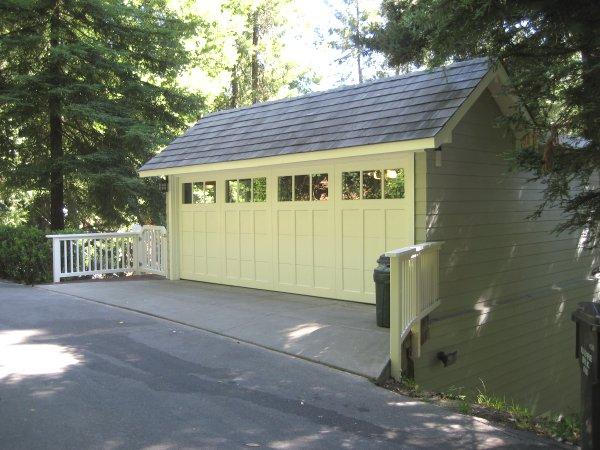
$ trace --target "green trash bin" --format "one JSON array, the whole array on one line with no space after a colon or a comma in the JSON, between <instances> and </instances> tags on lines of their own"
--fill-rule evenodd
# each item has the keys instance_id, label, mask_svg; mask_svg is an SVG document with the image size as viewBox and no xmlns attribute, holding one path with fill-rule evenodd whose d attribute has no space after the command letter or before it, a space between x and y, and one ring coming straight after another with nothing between
<instances>
[{"instance_id":1,"label":"green trash bin","mask_svg":"<svg viewBox=\"0 0 600 450\"><path fill-rule=\"evenodd\" d=\"M582 450L600 449L600 304L592 302L580 302L571 317L576 323L576 356L579 360L581 373L581 407L582 433L580 443Z\"/></svg>"},{"instance_id":2,"label":"green trash bin","mask_svg":"<svg viewBox=\"0 0 600 450\"><path fill-rule=\"evenodd\" d=\"M390 258L382 254L377 260L378 266L374 269L373 278L375 283L376 303L376 322L379 327L390 328Z\"/></svg>"}]
</instances>

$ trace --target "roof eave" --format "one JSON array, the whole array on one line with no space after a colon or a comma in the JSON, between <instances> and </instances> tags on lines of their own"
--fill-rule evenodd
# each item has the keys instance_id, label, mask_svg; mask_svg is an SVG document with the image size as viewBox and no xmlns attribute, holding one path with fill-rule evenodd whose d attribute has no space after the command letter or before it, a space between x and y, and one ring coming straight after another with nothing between
<instances>
[{"instance_id":1,"label":"roof eave","mask_svg":"<svg viewBox=\"0 0 600 450\"><path fill-rule=\"evenodd\" d=\"M514 114L519 107L519 102L517 96L512 92L510 79L504 67L498 63L484 76L458 109L434 137L436 148L452 142L452 134L454 129L486 89L489 89L492 95L499 107L503 115L508 116ZM513 131L518 139L525 133L523 130L518 130L513 127ZM527 121L533 122L533 121L527 110L522 110Z\"/></svg>"},{"instance_id":2,"label":"roof eave","mask_svg":"<svg viewBox=\"0 0 600 450\"><path fill-rule=\"evenodd\" d=\"M324 150L273 156L267 157L191 165L167 168L141 170L137 173L142 177L176 175L190 173L245 169L306 162L319 161L351 157L384 154L400 152L414 152L436 147L434 137L365 145Z\"/></svg>"}]
</instances>

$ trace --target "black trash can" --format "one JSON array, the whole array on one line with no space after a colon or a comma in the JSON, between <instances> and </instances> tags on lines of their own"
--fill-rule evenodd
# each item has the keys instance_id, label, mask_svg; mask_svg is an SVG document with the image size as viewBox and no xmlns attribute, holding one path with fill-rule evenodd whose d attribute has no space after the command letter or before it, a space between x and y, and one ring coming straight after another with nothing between
<instances>
[{"instance_id":1,"label":"black trash can","mask_svg":"<svg viewBox=\"0 0 600 450\"><path fill-rule=\"evenodd\" d=\"M389 328L390 326L390 258L382 254L377 260L378 266L374 269L373 278L375 283L376 303L376 321L378 326Z\"/></svg>"},{"instance_id":2,"label":"black trash can","mask_svg":"<svg viewBox=\"0 0 600 450\"><path fill-rule=\"evenodd\" d=\"M600 343L600 303L582 302L572 314L572 318L576 323L576 356L579 360L581 371L581 418L582 422L581 445L582 450L593 449L600 449L600 371L599 367Z\"/></svg>"}]
</instances>

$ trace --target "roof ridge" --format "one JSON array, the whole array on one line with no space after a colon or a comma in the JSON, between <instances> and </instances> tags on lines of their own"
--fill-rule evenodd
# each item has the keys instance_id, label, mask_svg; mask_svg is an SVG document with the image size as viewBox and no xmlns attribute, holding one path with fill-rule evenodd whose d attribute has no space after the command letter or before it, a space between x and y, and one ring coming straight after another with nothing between
<instances>
[{"instance_id":1,"label":"roof ridge","mask_svg":"<svg viewBox=\"0 0 600 450\"><path fill-rule=\"evenodd\" d=\"M321 95L343 91L348 91L366 87L381 83L410 78L424 74L434 73L457 67L464 67L478 64L485 61L489 61L488 57L480 57L467 60L459 61L446 65L434 67L435 68L417 70L404 74L375 79L361 84L346 85L326 90L313 92L306 94L289 98L271 100L237 108L231 108L213 112L203 116L200 120L212 117L224 115L251 109L259 109L260 107L275 104L281 104Z\"/></svg>"}]
</instances>

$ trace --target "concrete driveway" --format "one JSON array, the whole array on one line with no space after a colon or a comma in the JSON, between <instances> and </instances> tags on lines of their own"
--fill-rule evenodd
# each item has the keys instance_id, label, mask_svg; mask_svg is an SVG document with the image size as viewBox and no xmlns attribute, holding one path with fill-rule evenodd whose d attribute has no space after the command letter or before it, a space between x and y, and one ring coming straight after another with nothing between
<instances>
[{"instance_id":1,"label":"concrete driveway","mask_svg":"<svg viewBox=\"0 0 600 450\"><path fill-rule=\"evenodd\" d=\"M362 377L179 324L45 290L0 282L0 447L13 450L96 449L119 449L268 448L280 449L391 448L533 448L556 446L530 434L496 428L482 420L457 414L392 393L374 385Z\"/></svg>"},{"instance_id":2,"label":"concrete driveway","mask_svg":"<svg viewBox=\"0 0 600 450\"><path fill-rule=\"evenodd\" d=\"M324 364L373 379L378 378L389 360L389 330L375 326L375 306L363 304L276 292L189 281L170 281L163 279L124 279L126 280L77 282L38 286L39 288L131 309L217 333L243 341Z\"/></svg>"}]
</instances>

